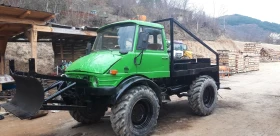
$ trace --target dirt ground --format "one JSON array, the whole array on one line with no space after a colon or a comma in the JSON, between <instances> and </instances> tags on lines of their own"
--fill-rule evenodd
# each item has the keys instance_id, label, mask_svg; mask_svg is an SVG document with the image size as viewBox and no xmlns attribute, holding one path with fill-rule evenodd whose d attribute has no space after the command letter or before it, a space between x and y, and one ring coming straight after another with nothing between
<instances>
[{"instance_id":1,"label":"dirt ground","mask_svg":"<svg viewBox=\"0 0 280 136\"><path fill-rule=\"evenodd\" d=\"M279 127L280 121L280 63L262 63L259 71L235 75L229 78L223 78L221 82L223 87L231 87L232 90L220 90L218 95L220 95L217 108L212 115L205 117L199 117L193 114L190 109L186 98L180 99L176 97L173 98L174 101L164 106L162 106L158 123L158 126L152 135L174 136L178 135L198 136L202 135L213 136L226 136L224 135L237 136L243 135L250 136L256 135L269 136L280 136L280 131ZM58 136L109 136L114 135L112 128L111 129L109 118L105 117L100 123L85 126L80 124L73 120L67 112L59 112L57 113L50 113L47 116L32 120L21 120L10 115L3 120L0 121L0 135L3 136L29 135Z\"/></svg>"}]
</instances>

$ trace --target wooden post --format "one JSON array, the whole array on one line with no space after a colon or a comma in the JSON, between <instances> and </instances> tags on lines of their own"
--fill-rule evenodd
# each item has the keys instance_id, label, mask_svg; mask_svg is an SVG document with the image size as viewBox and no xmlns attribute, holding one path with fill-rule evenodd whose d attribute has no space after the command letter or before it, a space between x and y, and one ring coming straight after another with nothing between
<instances>
[{"instance_id":1,"label":"wooden post","mask_svg":"<svg viewBox=\"0 0 280 136\"><path fill-rule=\"evenodd\" d=\"M60 41L60 53L61 57L60 55L62 61L64 58L64 54L63 43L64 42Z\"/></svg>"},{"instance_id":2,"label":"wooden post","mask_svg":"<svg viewBox=\"0 0 280 136\"><path fill-rule=\"evenodd\" d=\"M2 38L0 40L0 54L1 68L1 73L0 74L3 75L5 74L5 53L7 45L8 38L6 37Z\"/></svg>"},{"instance_id":3,"label":"wooden post","mask_svg":"<svg viewBox=\"0 0 280 136\"><path fill-rule=\"evenodd\" d=\"M1 53L1 75L4 75L5 73L5 63L4 54Z\"/></svg>"},{"instance_id":4,"label":"wooden post","mask_svg":"<svg viewBox=\"0 0 280 136\"><path fill-rule=\"evenodd\" d=\"M35 59L35 70L37 73L37 61L38 63L37 56L37 31L34 30L34 25L30 32L30 36L31 50L31 57Z\"/></svg>"},{"instance_id":5,"label":"wooden post","mask_svg":"<svg viewBox=\"0 0 280 136\"><path fill-rule=\"evenodd\" d=\"M72 57L72 62L74 62L74 45L73 44L75 43L71 44Z\"/></svg>"}]
</instances>

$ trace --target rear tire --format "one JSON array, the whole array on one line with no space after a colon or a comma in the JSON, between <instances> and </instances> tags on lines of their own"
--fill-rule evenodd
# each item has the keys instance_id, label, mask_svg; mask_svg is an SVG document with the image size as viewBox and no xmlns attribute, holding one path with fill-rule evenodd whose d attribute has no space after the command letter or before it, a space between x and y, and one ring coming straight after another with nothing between
<instances>
[{"instance_id":1,"label":"rear tire","mask_svg":"<svg viewBox=\"0 0 280 136\"><path fill-rule=\"evenodd\" d=\"M204 75L197 78L190 87L190 91L189 92L190 96L188 97L190 106L194 113L201 116L205 116L211 114L214 110L216 106L217 98L217 87L215 81L209 76Z\"/></svg>"},{"instance_id":2,"label":"rear tire","mask_svg":"<svg viewBox=\"0 0 280 136\"><path fill-rule=\"evenodd\" d=\"M86 124L96 123L100 121L101 117L103 117L104 116L106 111L107 111L107 107L105 106L96 106L92 109L94 110L75 110L69 111L70 115L77 121L81 123Z\"/></svg>"},{"instance_id":3,"label":"rear tire","mask_svg":"<svg viewBox=\"0 0 280 136\"><path fill-rule=\"evenodd\" d=\"M156 125L157 125L157 121L159 113L159 101L156 95L151 88L147 86L141 85L142 86L138 86L131 89L125 94L117 101L117 104L112 107L111 124L114 131L117 135L124 136L143 136L147 135L151 132L152 132Z\"/></svg>"}]
</instances>

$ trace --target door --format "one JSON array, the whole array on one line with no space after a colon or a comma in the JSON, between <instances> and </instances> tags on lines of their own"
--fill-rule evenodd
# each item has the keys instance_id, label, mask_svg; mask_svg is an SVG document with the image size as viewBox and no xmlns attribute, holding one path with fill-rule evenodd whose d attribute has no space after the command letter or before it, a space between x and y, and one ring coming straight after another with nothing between
<instances>
[{"instance_id":1,"label":"door","mask_svg":"<svg viewBox=\"0 0 280 136\"><path fill-rule=\"evenodd\" d=\"M170 76L169 65L170 60L169 56L167 52L167 48L164 44L163 37L163 32L162 30L157 28L140 26L139 29L139 33L144 32L149 33L148 48L143 52L142 57L142 62L141 60L141 56L137 57L137 61L138 65L136 65L137 70L137 74L147 76L145 77L152 78L157 78L168 77ZM142 50L136 50L136 54L140 54Z\"/></svg>"}]
</instances>

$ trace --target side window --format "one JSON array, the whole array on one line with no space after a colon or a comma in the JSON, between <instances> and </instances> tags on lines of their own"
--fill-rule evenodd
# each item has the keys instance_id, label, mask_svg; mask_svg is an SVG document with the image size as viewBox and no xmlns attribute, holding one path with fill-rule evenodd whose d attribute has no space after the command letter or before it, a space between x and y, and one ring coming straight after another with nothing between
<instances>
[{"instance_id":1,"label":"side window","mask_svg":"<svg viewBox=\"0 0 280 136\"><path fill-rule=\"evenodd\" d=\"M149 27L142 27L141 25L140 30L140 32L145 32L149 33L149 37L147 50L161 50L165 49L163 47L162 34L162 30L157 28Z\"/></svg>"},{"instance_id":2,"label":"side window","mask_svg":"<svg viewBox=\"0 0 280 136\"><path fill-rule=\"evenodd\" d=\"M153 43L154 42L154 38L153 35L149 35L149 40L148 41L149 43Z\"/></svg>"},{"instance_id":3,"label":"side window","mask_svg":"<svg viewBox=\"0 0 280 136\"><path fill-rule=\"evenodd\" d=\"M161 44L161 50L163 50L163 44L162 33L159 35L157 35L157 43L160 44Z\"/></svg>"}]
</instances>

